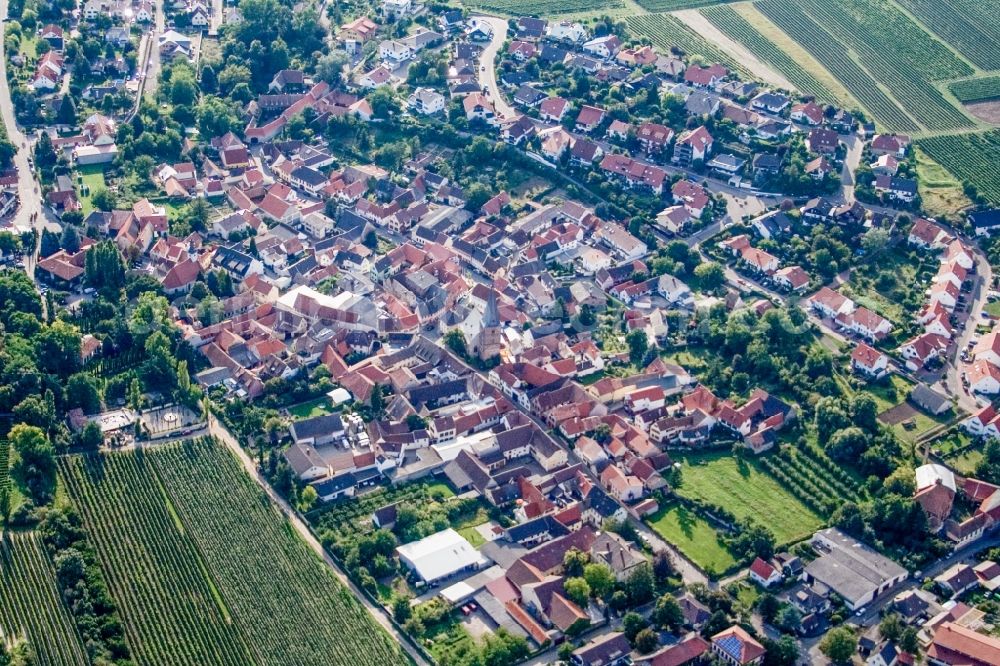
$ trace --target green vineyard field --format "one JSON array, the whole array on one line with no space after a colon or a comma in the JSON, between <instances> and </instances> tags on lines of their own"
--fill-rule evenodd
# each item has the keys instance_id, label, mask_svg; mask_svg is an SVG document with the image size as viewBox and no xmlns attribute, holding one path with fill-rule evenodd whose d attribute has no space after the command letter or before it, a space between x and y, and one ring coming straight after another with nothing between
<instances>
[{"instance_id":1,"label":"green vineyard field","mask_svg":"<svg viewBox=\"0 0 1000 666\"><path fill-rule=\"evenodd\" d=\"M1000 36L992 34L988 26L981 25L975 16L963 14L961 3L955 3L950 0L898 0L908 10L927 27L976 65L985 70L1000 69ZM1000 16L993 15L992 22L1000 21Z\"/></svg>"},{"instance_id":2,"label":"green vineyard field","mask_svg":"<svg viewBox=\"0 0 1000 666\"><path fill-rule=\"evenodd\" d=\"M932 158L959 179L974 184L978 191L993 205L1000 205L1000 162L997 158L1000 153L1000 129L988 132L934 137L918 140L918 146Z\"/></svg>"},{"instance_id":3,"label":"green vineyard field","mask_svg":"<svg viewBox=\"0 0 1000 666\"><path fill-rule=\"evenodd\" d=\"M902 132L915 132L920 128L892 99L885 94L876 81L863 70L850 56L844 46L799 8L784 0L765 0L756 6L766 17L798 43L828 70L862 105L873 118L887 129Z\"/></svg>"},{"instance_id":4,"label":"green vineyard field","mask_svg":"<svg viewBox=\"0 0 1000 666\"><path fill-rule=\"evenodd\" d=\"M697 8L729 2L736 0L637 0L638 4L650 12L669 12L673 11Z\"/></svg>"},{"instance_id":5,"label":"green vineyard field","mask_svg":"<svg viewBox=\"0 0 1000 666\"><path fill-rule=\"evenodd\" d=\"M538 1L528 0L464 0L464 5L511 16L548 16L562 14L614 9L622 6L621 0L542 0Z\"/></svg>"},{"instance_id":6,"label":"green vineyard field","mask_svg":"<svg viewBox=\"0 0 1000 666\"><path fill-rule=\"evenodd\" d=\"M839 0L835 4L825 0L794 0L795 4L824 27L844 45L856 54L862 66L877 80L885 86L915 120L929 130L948 130L972 127L973 122L945 98L931 82L971 75L973 70L940 42L934 39L906 15L892 5L874 0Z\"/></svg>"},{"instance_id":7,"label":"green vineyard field","mask_svg":"<svg viewBox=\"0 0 1000 666\"><path fill-rule=\"evenodd\" d=\"M996 99L1000 99L1000 76L992 76L982 78L956 82L950 84L949 88L958 100L964 103L968 103Z\"/></svg>"},{"instance_id":8,"label":"green vineyard field","mask_svg":"<svg viewBox=\"0 0 1000 666\"><path fill-rule=\"evenodd\" d=\"M401 664L400 650L293 530L229 453L210 439L133 452L60 458L60 473L70 497L79 508L113 596L118 601L132 653L139 664L206 665Z\"/></svg>"},{"instance_id":9,"label":"green vineyard field","mask_svg":"<svg viewBox=\"0 0 1000 666\"><path fill-rule=\"evenodd\" d=\"M721 63L733 69L742 70L744 69L731 57L693 31L677 18L669 14L641 14L628 17L627 21L630 31L640 37L646 37L659 49L665 53L670 53L672 48L677 48L689 55L699 55L708 61Z\"/></svg>"},{"instance_id":10,"label":"green vineyard field","mask_svg":"<svg viewBox=\"0 0 1000 666\"><path fill-rule=\"evenodd\" d=\"M714 25L731 38L741 43L756 56L769 65L775 68L803 93L828 101L833 99L832 93L788 54L761 33L742 16L730 7L724 5L702 9L701 13Z\"/></svg>"},{"instance_id":11,"label":"green vineyard field","mask_svg":"<svg viewBox=\"0 0 1000 666\"><path fill-rule=\"evenodd\" d=\"M55 572L40 537L34 533L6 533L0 544L0 633L9 637L26 639L39 666L84 666L89 663L69 612L63 603L56 585Z\"/></svg>"}]
</instances>

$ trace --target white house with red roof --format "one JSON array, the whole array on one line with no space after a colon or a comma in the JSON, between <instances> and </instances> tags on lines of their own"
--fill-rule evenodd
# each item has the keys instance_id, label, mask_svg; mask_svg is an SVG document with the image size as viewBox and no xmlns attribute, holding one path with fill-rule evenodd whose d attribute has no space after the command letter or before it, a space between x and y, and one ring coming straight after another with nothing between
<instances>
[{"instance_id":1,"label":"white house with red roof","mask_svg":"<svg viewBox=\"0 0 1000 666\"><path fill-rule=\"evenodd\" d=\"M675 144L672 158L672 162L686 166L696 161L704 161L712 151L714 140L712 136L704 126L699 127L685 132L680 135Z\"/></svg>"},{"instance_id":2,"label":"white house with red roof","mask_svg":"<svg viewBox=\"0 0 1000 666\"><path fill-rule=\"evenodd\" d=\"M765 588L781 582L782 578L781 572L776 568L758 556L753 562L749 568L749 578Z\"/></svg>"},{"instance_id":3,"label":"white house with red roof","mask_svg":"<svg viewBox=\"0 0 1000 666\"><path fill-rule=\"evenodd\" d=\"M917 218L911 226L910 232L907 239L909 244L915 246L927 249L941 249L947 246L953 239L945 230L938 225L924 218Z\"/></svg>"},{"instance_id":4,"label":"white house with red roof","mask_svg":"<svg viewBox=\"0 0 1000 666\"><path fill-rule=\"evenodd\" d=\"M663 152L673 139L674 135L674 130L661 124L645 122L640 125L636 131L636 137L644 151L648 154L657 154Z\"/></svg>"},{"instance_id":5,"label":"white house with red roof","mask_svg":"<svg viewBox=\"0 0 1000 666\"><path fill-rule=\"evenodd\" d=\"M974 359L984 361L1000 367L1000 333L995 330L982 336L976 343L971 352Z\"/></svg>"},{"instance_id":6,"label":"white house with red roof","mask_svg":"<svg viewBox=\"0 0 1000 666\"><path fill-rule=\"evenodd\" d=\"M625 408L632 413L660 408L664 406L666 401L666 395L662 387L658 386L650 386L652 387L643 388L628 394L625 398Z\"/></svg>"},{"instance_id":7,"label":"white house with red roof","mask_svg":"<svg viewBox=\"0 0 1000 666\"><path fill-rule=\"evenodd\" d=\"M878 340L887 336L892 330L892 324L886 319L865 307L861 306L856 308L853 312L838 314L835 320L838 326L855 334L870 340Z\"/></svg>"},{"instance_id":8,"label":"white house with red roof","mask_svg":"<svg viewBox=\"0 0 1000 666\"><path fill-rule=\"evenodd\" d=\"M556 96L545 99L541 104L539 110L539 114L542 120L553 122L560 122L569 108L570 104L566 99Z\"/></svg>"},{"instance_id":9,"label":"white house with red roof","mask_svg":"<svg viewBox=\"0 0 1000 666\"><path fill-rule=\"evenodd\" d=\"M930 361L940 357L945 353L949 346L949 340L933 333L923 333L902 344L899 349L900 353L906 361L906 367L913 372L922 368Z\"/></svg>"},{"instance_id":10,"label":"white house with red roof","mask_svg":"<svg viewBox=\"0 0 1000 666\"><path fill-rule=\"evenodd\" d=\"M705 208L710 202L710 197L702 186L686 179L682 179L674 183L671 189L674 202L683 205L691 215L693 217L700 217L703 213Z\"/></svg>"},{"instance_id":11,"label":"white house with red roof","mask_svg":"<svg viewBox=\"0 0 1000 666\"><path fill-rule=\"evenodd\" d=\"M593 132L604 120L606 113L604 109L597 107L588 105L584 105L581 109L575 121L575 130L587 133Z\"/></svg>"},{"instance_id":12,"label":"white house with red roof","mask_svg":"<svg viewBox=\"0 0 1000 666\"><path fill-rule=\"evenodd\" d=\"M704 88L712 87L718 82L725 78L729 74L729 70L720 64L716 63L707 67L702 67L697 65L693 65L687 68L685 72L684 81L693 86Z\"/></svg>"},{"instance_id":13,"label":"white house with red roof","mask_svg":"<svg viewBox=\"0 0 1000 666\"><path fill-rule=\"evenodd\" d=\"M724 662L736 666L744 666L760 664L766 653L765 648L748 633L738 625L733 626L711 637L712 651L715 656Z\"/></svg>"},{"instance_id":14,"label":"white house with red roof","mask_svg":"<svg viewBox=\"0 0 1000 666\"><path fill-rule=\"evenodd\" d=\"M804 124L811 125L821 125L825 116L822 108L814 102L810 101L811 102L795 104L792 108L790 114L791 120Z\"/></svg>"},{"instance_id":15,"label":"white house with red roof","mask_svg":"<svg viewBox=\"0 0 1000 666\"><path fill-rule=\"evenodd\" d=\"M800 292L807 288L810 282L810 278L807 272L797 265L782 268L777 270L772 277L775 283L784 288L794 292Z\"/></svg>"},{"instance_id":16,"label":"white house with red roof","mask_svg":"<svg viewBox=\"0 0 1000 666\"><path fill-rule=\"evenodd\" d=\"M993 405L988 405L979 412L970 417L963 422L963 428L970 434L977 437L996 438L1000 439L1000 414Z\"/></svg>"},{"instance_id":17,"label":"white house with red roof","mask_svg":"<svg viewBox=\"0 0 1000 666\"><path fill-rule=\"evenodd\" d=\"M828 287L824 286L807 299L809 306L815 311L824 317L831 318L835 318L840 315L853 313L856 308L855 304L852 300L833 290Z\"/></svg>"},{"instance_id":18,"label":"white house with red roof","mask_svg":"<svg viewBox=\"0 0 1000 666\"><path fill-rule=\"evenodd\" d=\"M967 366L964 374L970 392L978 393L988 395L992 395L1000 393L1000 367L984 360L977 360Z\"/></svg>"},{"instance_id":19,"label":"white house with red roof","mask_svg":"<svg viewBox=\"0 0 1000 666\"><path fill-rule=\"evenodd\" d=\"M906 151L910 143L910 139L907 135L885 134L879 134L874 137L871 143L871 151L874 155L891 154L900 159L905 157Z\"/></svg>"},{"instance_id":20,"label":"white house with red roof","mask_svg":"<svg viewBox=\"0 0 1000 666\"><path fill-rule=\"evenodd\" d=\"M888 356L863 342L859 342L851 352L851 370L857 373L859 372L874 378L882 376L887 371L888 363Z\"/></svg>"}]
</instances>

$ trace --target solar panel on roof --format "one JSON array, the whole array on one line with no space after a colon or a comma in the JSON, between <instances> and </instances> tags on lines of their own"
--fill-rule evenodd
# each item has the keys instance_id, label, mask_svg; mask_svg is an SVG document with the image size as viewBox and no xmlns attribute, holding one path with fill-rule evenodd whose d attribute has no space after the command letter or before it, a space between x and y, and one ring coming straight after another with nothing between
<instances>
[{"instance_id":1,"label":"solar panel on roof","mask_svg":"<svg viewBox=\"0 0 1000 666\"><path fill-rule=\"evenodd\" d=\"M717 645L728 655L738 661L741 659L742 647L742 642L738 637L730 635L723 638L717 641Z\"/></svg>"}]
</instances>

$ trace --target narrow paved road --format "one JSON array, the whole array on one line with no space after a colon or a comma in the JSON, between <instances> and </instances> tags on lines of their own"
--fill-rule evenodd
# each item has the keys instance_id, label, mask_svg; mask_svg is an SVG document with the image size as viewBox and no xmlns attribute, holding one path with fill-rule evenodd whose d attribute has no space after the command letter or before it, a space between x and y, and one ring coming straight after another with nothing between
<instances>
[{"instance_id":1,"label":"narrow paved road","mask_svg":"<svg viewBox=\"0 0 1000 666\"><path fill-rule=\"evenodd\" d=\"M948 361L945 374L941 381L946 394L954 398L962 409L971 413L977 412L980 408L973 396L968 393L962 382L962 377L965 365L960 358L961 353L966 349L969 342L975 335L975 330L987 301L987 295L993 285L993 273L985 253L974 243L964 239L974 255L977 273L970 295L969 313L964 330L956 337L954 354Z\"/></svg>"},{"instance_id":2,"label":"narrow paved road","mask_svg":"<svg viewBox=\"0 0 1000 666\"><path fill-rule=\"evenodd\" d=\"M242 448L226 427L210 414L209 419L209 432L220 439L236 456L248 472L257 482L285 516L307 545L319 555L364 606L378 623L403 647L418 666L430 666L420 653L398 632L389 620L385 610L371 602L353 583L330 556L286 500L275 492L269 483L260 475L254 462Z\"/></svg>"},{"instance_id":3,"label":"narrow paved road","mask_svg":"<svg viewBox=\"0 0 1000 666\"><path fill-rule=\"evenodd\" d=\"M489 97L493 102L497 115L503 118L510 118L516 115L515 110L507 101L502 93L496 77L495 65L496 55L506 39L508 28L507 20L495 17L478 15L471 18L484 22L490 25L493 31L492 41L485 46L480 57L480 70L478 76L481 88L488 88Z\"/></svg>"},{"instance_id":4,"label":"narrow paved road","mask_svg":"<svg viewBox=\"0 0 1000 666\"><path fill-rule=\"evenodd\" d=\"M12 162L17 171L18 179L17 195L19 199L19 206L11 221L13 225L25 228L33 228L41 234L43 227L57 232L62 228L57 221L47 218L47 212L42 205L42 201L37 182L29 162L32 146L17 124L6 74L7 70L6 49L0 48L0 112L9 139L15 146L17 151ZM0 17L6 17L8 12L8 0L0 0ZM33 274L34 258L36 250L31 253L26 267L30 276ZM0 24L0 41L4 36L6 21Z\"/></svg>"}]
</instances>

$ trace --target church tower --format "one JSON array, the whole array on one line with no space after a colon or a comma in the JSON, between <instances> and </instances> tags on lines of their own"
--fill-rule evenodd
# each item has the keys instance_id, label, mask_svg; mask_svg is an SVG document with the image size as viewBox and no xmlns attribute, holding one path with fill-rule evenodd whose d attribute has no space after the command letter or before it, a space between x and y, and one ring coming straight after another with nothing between
<instances>
[{"instance_id":1,"label":"church tower","mask_svg":"<svg viewBox=\"0 0 1000 666\"><path fill-rule=\"evenodd\" d=\"M490 288L483 315L481 328L477 345L479 358L484 361L499 355L501 344L501 325L495 289Z\"/></svg>"}]
</instances>

